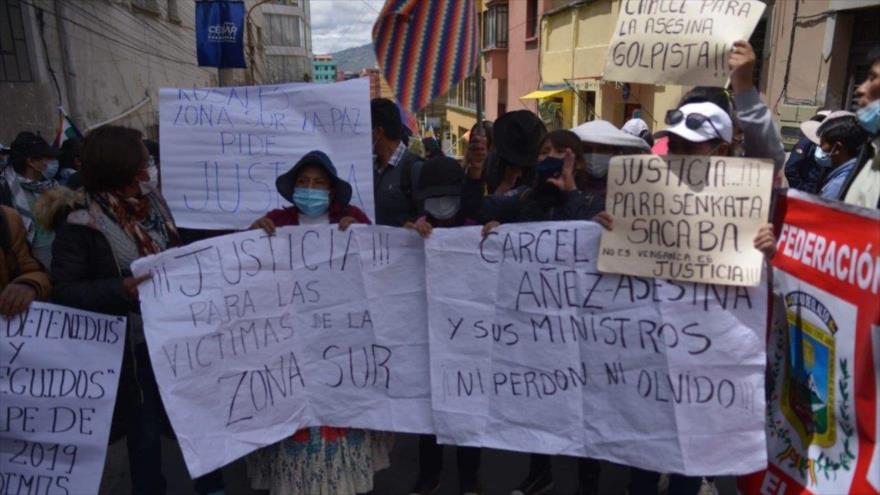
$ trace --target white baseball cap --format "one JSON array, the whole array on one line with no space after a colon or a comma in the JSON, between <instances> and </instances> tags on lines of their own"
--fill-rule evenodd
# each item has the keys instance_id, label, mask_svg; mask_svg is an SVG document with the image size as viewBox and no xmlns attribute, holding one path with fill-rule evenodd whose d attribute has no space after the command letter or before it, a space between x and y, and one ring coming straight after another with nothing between
<instances>
[{"instance_id":1,"label":"white baseball cap","mask_svg":"<svg viewBox=\"0 0 880 495\"><path fill-rule=\"evenodd\" d=\"M641 137L642 133L649 131L649 127L645 121L639 118L633 118L628 120L621 129L622 131L637 137Z\"/></svg>"},{"instance_id":2,"label":"white baseball cap","mask_svg":"<svg viewBox=\"0 0 880 495\"><path fill-rule=\"evenodd\" d=\"M676 110L670 111L667 115L667 123L669 127L657 133L657 138L674 134L688 141L697 143L709 141L715 139L720 139L727 143L731 143L733 138L733 124L729 115L716 104L708 102L689 103ZM692 115L697 115L702 117L688 118ZM668 124L671 116L674 123Z\"/></svg>"},{"instance_id":3,"label":"white baseball cap","mask_svg":"<svg viewBox=\"0 0 880 495\"><path fill-rule=\"evenodd\" d=\"M644 140L638 137L634 136L619 129L609 122L604 120L593 120L580 125L570 130L579 137L582 142L606 145L609 146L640 149L644 151L650 151L650 148Z\"/></svg>"}]
</instances>

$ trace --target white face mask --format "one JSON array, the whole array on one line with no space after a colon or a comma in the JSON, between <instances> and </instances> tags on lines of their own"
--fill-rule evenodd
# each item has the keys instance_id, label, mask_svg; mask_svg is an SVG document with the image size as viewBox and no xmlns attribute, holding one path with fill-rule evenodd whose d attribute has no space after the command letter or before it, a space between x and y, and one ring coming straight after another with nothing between
<instances>
[{"instance_id":1,"label":"white face mask","mask_svg":"<svg viewBox=\"0 0 880 495\"><path fill-rule=\"evenodd\" d=\"M424 208L427 213L437 220L447 220L453 218L458 212L460 208L460 198L457 196L444 196L440 197L429 198L425 200Z\"/></svg>"},{"instance_id":2,"label":"white face mask","mask_svg":"<svg viewBox=\"0 0 880 495\"><path fill-rule=\"evenodd\" d=\"M598 178L602 178L606 177L610 161L612 155L603 153L588 153L583 156L588 165L587 170L592 177Z\"/></svg>"}]
</instances>

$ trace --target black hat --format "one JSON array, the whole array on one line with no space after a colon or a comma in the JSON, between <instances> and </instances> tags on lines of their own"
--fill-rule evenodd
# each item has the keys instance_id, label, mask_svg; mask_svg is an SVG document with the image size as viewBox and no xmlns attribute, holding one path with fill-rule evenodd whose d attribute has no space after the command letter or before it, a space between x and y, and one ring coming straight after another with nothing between
<instances>
[{"instance_id":1,"label":"black hat","mask_svg":"<svg viewBox=\"0 0 880 495\"><path fill-rule=\"evenodd\" d=\"M465 178L465 174L461 165L457 160L444 156L437 156L426 161L421 169L418 186L419 190L418 197L423 200L434 197L447 196L459 196L461 192L462 183Z\"/></svg>"},{"instance_id":2,"label":"black hat","mask_svg":"<svg viewBox=\"0 0 880 495\"><path fill-rule=\"evenodd\" d=\"M537 160L539 143L546 133L546 127L537 115L527 110L519 110L506 113L497 119L493 125L494 145L498 156L505 161L521 167L529 167L534 165Z\"/></svg>"},{"instance_id":3,"label":"black hat","mask_svg":"<svg viewBox=\"0 0 880 495\"><path fill-rule=\"evenodd\" d=\"M316 150L309 152L305 155L287 172L276 179L276 187L280 195L293 204L293 195L297 176L305 166L312 165L316 165L322 167L330 175L334 194L334 202L344 206L348 205L352 196L352 188L350 184L338 177L337 171L331 160L325 153Z\"/></svg>"},{"instance_id":4,"label":"black hat","mask_svg":"<svg viewBox=\"0 0 880 495\"><path fill-rule=\"evenodd\" d=\"M11 154L28 158L53 158L58 156L58 150L48 144L46 140L39 135L32 132L25 131L18 134L10 146Z\"/></svg>"}]
</instances>

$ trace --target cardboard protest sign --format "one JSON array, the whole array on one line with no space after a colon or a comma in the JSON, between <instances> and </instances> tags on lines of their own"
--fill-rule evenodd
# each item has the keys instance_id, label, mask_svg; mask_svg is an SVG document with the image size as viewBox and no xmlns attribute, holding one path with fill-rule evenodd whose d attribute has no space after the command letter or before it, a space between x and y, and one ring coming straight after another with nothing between
<instances>
[{"instance_id":1,"label":"cardboard protest sign","mask_svg":"<svg viewBox=\"0 0 880 495\"><path fill-rule=\"evenodd\" d=\"M433 405L436 434L441 442L518 451L593 457L657 471L696 475L749 473L766 465L764 415L766 289L698 284L603 274L595 266L601 227L589 221L504 225L483 239L479 228L436 229L425 243Z\"/></svg>"},{"instance_id":2,"label":"cardboard protest sign","mask_svg":"<svg viewBox=\"0 0 880 495\"><path fill-rule=\"evenodd\" d=\"M424 255L421 239L412 231L382 227L352 227L343 232L335 225L279 228L272 237L259 230L213 238L136 261L132 271L137 274L151 273L153 279L141 286L140 299L149 350L160 391L191 475L200 476L259 448L280 441L306 426L334 426L408 432L429 432L431 428L427 340L424 304Z\"/></svg>"},{"instance_id":3,"label":"cardboard protest sign","mask_svg":"<svg viewBox=\"0 0 880 495\"><path fill-rule=\"evenodd\" d=\"M163 193L180 227L208 229L242 229L270 210L288 205L276 191L275 180L310 150L325 151L333 162L341 178L351 183L353 190L352 203L374 218L369 83L365 78L340 83L206 88L164 88L160 90L160 126L161 176Z\"/></svg>"},{"instance_id":4,"label":"cardboard protest sign","mask_svg":"<svg viewBox=\"0 0 880 495\"><path fill-rule=\"evenodd\" d=\"M26 312L10 319L0 318L0 450L0 494L97 493L102 475L115 403L126 332L126 318L103 315L35 301Z\"/></svg>"},{"instance_id":5,"label":"cardboard protest sign","mask_svg":"<svg viewBox=\"0 0 880 495\"><path fill-rule=\"evenodd\" d=\"M880 409L877 402L880 389L880 245L880 215L877 211L851 206L790 190L778 203L781 221L777 252L773 260L774 282L779 318L775 318L768 345L768 381L770 402L767 409L768 465L766 471L739 480L743 493L793 494L810 493L880 494Z\"/></svg>"},{"instance_id":6,"label":"cardboard protest sign","mask_svg":"<svg viewBox=\"0 0 880 495\"><path fill-rule=\"evenodd\" d=\"M638 155L613 157L608 171L606 209L613 218L613 229L602 233L599 269L607 272L717 284L755 286L760 283L764 256L752 244L761 225L768 221L773 174L773 165L770 161L746 158L720 157Z\"/></svg>"},{"instance_id":7,"label":"cardboard protest sign","mask_svg":"<svg viewBox=\"0 0 880 495\"><path fill-rule=\"evenodd\" d=\"M717 86L725 86L729 73L727 59L734 42L749 39L761 17L766 6L758 0L621 0L619 14L610 44L603 75L604 80L636 83Z\"/></svg>"}]
</instances>

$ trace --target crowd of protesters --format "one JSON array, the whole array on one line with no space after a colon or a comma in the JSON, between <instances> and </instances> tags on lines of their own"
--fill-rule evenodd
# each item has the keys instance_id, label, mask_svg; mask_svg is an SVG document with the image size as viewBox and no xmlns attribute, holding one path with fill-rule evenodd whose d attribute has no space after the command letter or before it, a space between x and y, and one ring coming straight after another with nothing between
<instances>
[{"instance_id":1,"label":"crowd of protesters","mask_svg":"<svg viewBox=\"0 0 880 495\"><path fill-rule=\"evenodd\" d=\"M731 89L695 88L665 118L666 128L653 135L645 122L634 118L620 129L607 121L594 120L569 130L547 131L541 119L529 111L512 111L491 122L481 121L471 130L467 153L461 161L445 156L432 137L413 145L394 101L378 99L371 101L376 219L351 205L352 189L323 150L310 151L276 181L277 192L291 205L254 220L252 227L272 234L278 226L336 224L343 230L358 222L409 228L428 238L434 228L482 225L485 234L503 223L592 220L611 230L615 220L605 210L606 175L613 155L646 153L709 156L741 156L773 160L777 189L789 187L863 207L880 209L880 52L871 53L868 77L857 89L859 112L825 110L801 125L803 135L786 162L780 135L751 81L755 55L747 42L736 42L730 56ZM157 142L145 141L139 131L119 126L103 126L56 149L35 133L21 132L4 153L0 184L0 314L8 318L25 311L33 300L46 300L79 309L129 317L126 346L110 441L126 436L133 494L159 494L167 492L161 466L161 436L170 431L148 354L138 304L138 285L146 279L131 274L133 260L183 244L158 185L161 172ZM246 461L253 488L279 494L367 493L373 489L373 473L388 467L394 436L381 432L323 427L292 432L288 439L250 454ZM443 466L443 450L434 437L426 435L419 439L419 471L413 493L428 494L437 491ZM460 493L480 493L480 448L458 447L456 451ZM549 456L532 455L528 474L517 494L546 493L553 482ZM581 493L598 493L599 462L580 458L578 468ZM632 469L629 493L656 493L661 474ZM668 493L697 494L705 481L701 477L669 476ZM197 493L224 493L223 477L216 471L195 481ZM772 224L763 226L753 244L770 258L776 250Z\"/></svg>"}]
</instances>

